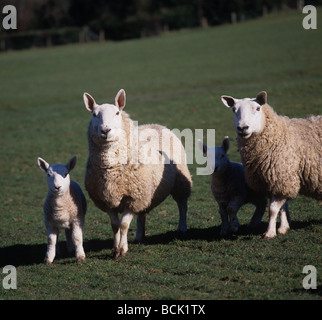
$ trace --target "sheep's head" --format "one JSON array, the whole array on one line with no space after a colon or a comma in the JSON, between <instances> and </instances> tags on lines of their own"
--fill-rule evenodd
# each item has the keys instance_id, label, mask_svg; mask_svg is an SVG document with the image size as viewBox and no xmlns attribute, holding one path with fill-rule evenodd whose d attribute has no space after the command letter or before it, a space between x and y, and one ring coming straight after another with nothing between
<instances>
[{"instance_id":1,"label":"sheep's head","mask_svg":"<svg viewBox=\"0 0 322 320\"><path fill-rule=\"evenodd\" d=\"M122 130L122 111L125 106L126 102L126 96L125 92L122 88L117 94L115 98L115 104L106 104L98 105L90 94L84 93L83 97L86 109L92 113L92 116L89 127L91 128L90 132L92 140L99 144L111 142L115 141L119 135L119 131Z\"/></svg>"},{"instance_id":2,"label":"sheep's head","mask_svg":"<svg viewBox=\"0 0 322 320\"><path fill-rule=\"evenodd\" d=\"M207 168L210 174L211 173L221 173L225 171L229 163L229 159L227 155L227 152L229 148L230 142L229 137L225 136L220 147L209 147L199 139L197 143L199 148L207 159Z\"/></svg>"},{"instance_id":3,"label":"sheep's head","mask_svg":"<svg viewBox=\"0 0 322 320\"><path fill-rule=\"evenodd\" d=\"M240 99L236 99L230 96L221 96L221 99L225 106L232 109L234 113L234 125L236 133L241 137L247 139L254 133L258 133L262 131L263 126L264 122L264 115L262 110L262 106L267 103L267 94L264 90L263 92L258 93L257 97L252 99L248 98Z\"/></svg>"},{"instance_id":4,"label":"sheep's head","mask_svg":"<svg viewBox=\"0 0 322 320\"><path fill-rule=\"evenodd\" d=\"M38 157L37 162L40 169L47 174L47 182L49 190L53 193L57 195L61 195L65 193L69 189L70 183L70 177L69 172L74 169L77 160L76 156L73 156L66 165L56 164L50 165L42 158Z\"/></svg>"}]
</instances>

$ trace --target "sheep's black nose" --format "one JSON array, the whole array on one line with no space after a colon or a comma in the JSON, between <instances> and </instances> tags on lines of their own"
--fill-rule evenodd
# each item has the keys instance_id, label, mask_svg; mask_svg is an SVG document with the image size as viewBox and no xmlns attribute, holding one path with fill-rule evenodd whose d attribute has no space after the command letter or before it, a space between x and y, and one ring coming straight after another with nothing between
<instances>
[{"instance_id":1,"label":"sheep's black nose","mask_svg":"<svg viewBox=\"0 0 322 320\"><path fill-rule=\"evenodd\" d=\"M242 133L248 130L246 129L249 129L249 126L245 126L241 127L239 126L238 125L237 130Z\"/></svg>"},{"instance_id":2,"label":"sheep's black nose","mask_svg":"<svg viewBox=\"0 0 322 320\"><path fill-rule=\"evenodd\" d=\"M110 132L112 130L109 128L103 128L102 130L101 128L101 133L104 134L106 134Z\"/></svg>"}]
</instances>

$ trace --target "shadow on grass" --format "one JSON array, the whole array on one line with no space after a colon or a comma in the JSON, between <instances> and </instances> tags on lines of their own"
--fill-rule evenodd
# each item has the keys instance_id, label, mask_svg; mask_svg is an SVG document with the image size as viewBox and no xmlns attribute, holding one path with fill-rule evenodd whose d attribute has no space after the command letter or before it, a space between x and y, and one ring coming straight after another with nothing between
<instances>
[{"instance_id":1,"label":"shadow on grass","mask_svg":"<svg viewBox=\"0 0 322 320\"><path fill-rule=\"evenodd\" d=\"M0 248L0 266L1 268L6 265L13 265L16 267L23 265L30 265L43 263L46 251L46 244L19 244ZM220 226L215 226L201 229L195 228L191 228L184 234L173 231L169 231L165 233L149 236L144 239L143 244L147 245L168 244L177 239L185 241L192 240L220 241L223 237L220 237ZM113 239L94 239L84 240L84 250L89 255L96 252L100 252L104 250L111 250L113 246ZM248 237L244 237L245 240L252 239L252 236L257 235L261 235L266 231L267 223L262 223L257 229L251 230L245 225L241 225L239 229L238 234L229 236L224 238L234 241L240 236L250 236ZM291 230L304 229L314 225L320 225L322 221L314 219L309 221L293 221L291 225ZM54 259L57 260L68 258L72 258L73 254L68 253L65 246L65 241L59 241L60 252ZM108 252L95 257L101 259L107 259L112 258Z\"/></svg>"}]
</instances>

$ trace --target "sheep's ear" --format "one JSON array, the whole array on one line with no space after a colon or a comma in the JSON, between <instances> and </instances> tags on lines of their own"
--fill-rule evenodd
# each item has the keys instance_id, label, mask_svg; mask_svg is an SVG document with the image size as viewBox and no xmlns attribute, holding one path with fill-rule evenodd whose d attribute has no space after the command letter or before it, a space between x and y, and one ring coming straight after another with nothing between
<instances>
[{"instance_id":1,"label":"sheep's ear","mask_svg":"<svg viewBox=\"0 0 322 320\"><path fill-rule=\"evenodd\" d=\"M120 111L125 107L126 103L126 94L124 89L120 89L115 98L115 105L118 107Z\"/></svg>"},{"instance_id":2,"label":"sheep's ear","mask_svg":"<svg viewBox=\"0 0 322 320\"><path fill-rule=\"evenodd\" d=\"M90 94L86 93L83 94L83 98L85 105L86 109L91 112L93 112L94 108L96 104L95 100L94 99Z\"/></svg>"},{"instance_id":3,"label":"sheep's ear","mask_svg":"<svg viewBox=\"0 0 322 320\"><path fill-rule=\"evenodd\" d=\"M43 172L47 173L47 171L50 165L43 159L39 157L38 156L37 163L39 167Z\"/></svg>"},{"instance_id":4,"label":"sheep's ear","mask_svg":"<svg viewBox=\"0 0 322 320\"><path fill-rule=\"evenodd\" d=\"M205 157L207 154L207 150L208 148L206 144L205 143L204 144L202 140L198 139L197 142L198 147Z\"/></svg>"},{"instance_id":5,"label":"sheep's ear","mask_svg":"<svg viewBox=\"0 0 322 320\"><path fill-rule=\"evenodd\" d=\"M258 93L256 97L256 102L260 105L262 106L263 105L267 103L267 93L266 91L262 91Z\"/></svg>"},{"instance_id":6,"label":"sheep's ear","mask_svg":"<svg viewBox=\"0 0 322 320\"><path fill-rule=\"evenodd\" d=\"M67 168L69 172L74 169L75 165L76 167L77 157L75 156L73 156L66 165L66 169Z\"/></svg>"},{"instance_id":7,"label":"sheep's ear","mask_svg":"<svg viewBox=\"0 0 322 320\"><path fill-rule=\"evenodd\" d=\"M226 154L229 149L230 145L230 141L229 136L225 136L222 142L222 146L221 146L225 152Z\"/></svg>"},{"instance_id":8,"label":"sheep's ear","mask_svg":"<svg viewBox=\"0 0 322 320\"><path fill-rule=\"evenodd\" d=\"M235 104L237 99L234 98L230 96L221 96L221 99L225 106L229 107L227 108L232 108Z\"/></svg>"}]
</instances>

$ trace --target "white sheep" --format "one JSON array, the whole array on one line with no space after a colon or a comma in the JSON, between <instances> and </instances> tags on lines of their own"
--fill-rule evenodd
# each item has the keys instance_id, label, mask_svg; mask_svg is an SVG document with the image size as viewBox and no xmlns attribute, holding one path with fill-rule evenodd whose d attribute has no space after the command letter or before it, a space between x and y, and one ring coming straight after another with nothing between
<instances>
[{"instance_id":1,"label":"white sheep","mask_svg":"<svg viewBox=\"0 0 322 320\"><path fill-rule=\"evenodd\" d=\"M223 236L227 235L229 232L236 233L239 227L239 223L237 217L238 210L246 203L251 203L255 205L256 209L250 222L247 227L255 228L260 225L267 203L266 197L250 189L246 184L245 176L243 166L242 164L230 161L227 154L230 144L229 136L225 136L220 147L209 147L199 139L197 143L199 148L207 159L207 168L211 175L211 189L216 201L219 206L219 211L222 221L220 235Z\"/></svg>"},{"instance_id":2,"label":"white sheep","mask_svg":"<svg viewBox=\"0 0 322 320\"><path fill-rule=\"evenodd\" d=\"M187 200L190 195L192 183L189 171L186 162L186 154L180 140L168 129L162 126L155 124L136 126L127 113L123 112L126 102L125 90L121 89L115 97L115 104L106 104L98 105L90 94L84 93L83 97L86 108L93 114L88 127L88 138L89 152L85 180L85 187L96 206L109 214L114 235L114 243L112 253L116 259L119 255L125 256L128 250L127 233L133 215L137 215L137 225L135 241L141 242L145 232L145 215L164 200L171 194L178 206L180 215L178 231L186 232L187 228L186 220L187 206ZM118 216L118 212L122 214L121 221Z\"/></svg>"},{"instance_id":3,"label":"white sheep","mask_svg":"<svg viewBox=\"0 0 322 320\"><path fill-rule=\"evenodd\" d=\"M69 173L75 166L77 161L76 156L73 156L66 165L56 164L50 165L43 159L38 157L37 162L40 169L47 174L48 193L44 205L44 220L47 231L47 238L48 242L46 255L44 261L47 264L51 264L55 258L56 252L56 246L60 229L65 229L67 248L69 252L75 251L77 261L85 260L85 253L83 247L83 227L85 220L86 206L87 208L86 199L79 185L70 179Z\"/></svg>"},{"instance_id":4,"label":"white sheep","mask_svg":"<svg viewBox=\"0 0 322 320\"><path fill-rule=\"evenodd\" d=\"M269 217L269 225L264 237L273 239L276 235L276 221L279 211L281 223L277 233L284 234L289 230L289 219L286 200L294 198L299 194L322 200L322 116L312 116L306 119L290 119L284 116L278 116L267 103L267 93L263 91L254 98L236 99L229 96L221 96L222 102L234 112L234 125L237 136L238 145L245 171L247 184L254 190L265 194L270 198Z\"/></svg>"}]
</instances>

